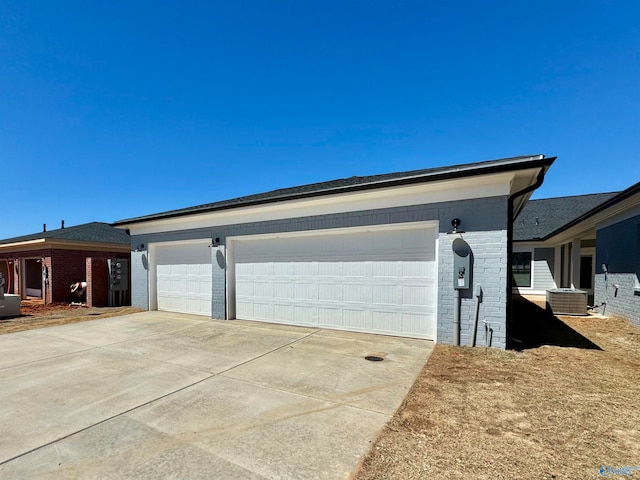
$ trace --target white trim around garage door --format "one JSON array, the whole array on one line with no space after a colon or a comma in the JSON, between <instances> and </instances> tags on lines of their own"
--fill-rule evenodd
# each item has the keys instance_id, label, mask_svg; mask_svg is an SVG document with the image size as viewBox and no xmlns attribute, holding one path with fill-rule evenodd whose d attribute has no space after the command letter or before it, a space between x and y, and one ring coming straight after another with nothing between
<instances>
[{"instance_id":1,"label":"white trim around garage door","mask_svg":"<svg viewBox=\"0 0 640 480\"><path fill-rule=\"evenodd\" d=\"M399 224L232 237L227 237L227 318L233 318L421 338L436 339L437 311L437 256L438 222L414 222Z\"/></svg>"}]
</instances>

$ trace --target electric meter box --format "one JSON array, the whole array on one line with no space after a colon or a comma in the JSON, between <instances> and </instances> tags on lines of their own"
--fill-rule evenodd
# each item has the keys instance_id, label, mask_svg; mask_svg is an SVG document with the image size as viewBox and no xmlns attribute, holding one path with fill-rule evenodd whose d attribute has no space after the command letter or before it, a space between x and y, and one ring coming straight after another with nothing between
<instances>
[{"instance_id":1,"label":"electric meter box","mask_svg":"<svg viewBox=\"0 0 640 480\"><path fill-rule=\"evenodd\" d=\"M472 264L471 259L472 258L470 246L461 238L456 238L453 242L452 246L453 252L453 283L454 289L469 289L471 285Z\"/></svg>"},{"instance_id":2,"label":"electric meter box","mask_svg":"<svg viewBox=\"0 0 640 480\"><path fill-rule=\"evenodd\" d=\"M114 291L124 291L128 290L128 259L108 259L108 266L110 278L111 290Z\"/></svg>"}]
</instances>

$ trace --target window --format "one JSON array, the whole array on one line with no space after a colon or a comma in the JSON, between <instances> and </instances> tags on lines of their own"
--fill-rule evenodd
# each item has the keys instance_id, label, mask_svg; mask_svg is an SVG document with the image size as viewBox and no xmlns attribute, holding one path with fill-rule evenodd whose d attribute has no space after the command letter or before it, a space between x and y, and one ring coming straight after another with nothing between
<instances>
[{"instance_id":1,"label":"window","mask_svg":"<svg viewBox=\"0 0 640 480\"><path fill-rule=\"evenodd\" d=\"M531 287L531 264L532 256L531 252L514 252L512 260L512 274L514 282L517 287Z\"/></svg>"}]
</instances>

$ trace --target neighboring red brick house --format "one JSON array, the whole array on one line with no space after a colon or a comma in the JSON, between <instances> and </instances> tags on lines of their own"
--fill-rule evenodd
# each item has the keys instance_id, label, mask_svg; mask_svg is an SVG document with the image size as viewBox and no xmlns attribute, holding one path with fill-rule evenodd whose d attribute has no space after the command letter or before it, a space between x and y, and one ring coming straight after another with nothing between
<instances>
[{"instance_id":1,"label":"neighboring red brick house","mask_svg":"<svg viewBox=\"0 0 640 480\"><path fill-rule=\"evenodd\" d=\"M62 228L23 236L0 240L0 271L5 279L5 290L9 293L19 294L22 299L34 299L49 303L73 300L78 298L71 292L71 285L77 282L87 282L86 298L88 306L107 306L109 296L109 273L107 267L107 259L130 259L130 236L123 230L114 228L105 223L94 222L65 228L63 223Z\"/></svg>"}]
</instances>

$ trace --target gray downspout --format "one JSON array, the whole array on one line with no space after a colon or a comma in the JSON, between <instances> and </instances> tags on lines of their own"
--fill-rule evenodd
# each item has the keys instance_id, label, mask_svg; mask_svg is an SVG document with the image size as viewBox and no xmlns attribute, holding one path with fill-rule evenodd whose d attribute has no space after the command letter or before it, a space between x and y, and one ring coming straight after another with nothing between
<instances>
[{"instance_id":1,"label":"gray downspout","mask_svg":"<svg viewBox=\"0 0 640 480\"><path fill-rule=\"evenodd\" d=\"M507 326L506 336L507 348L510 348L509 342L511 326L513 319L513 305L512 296L513 282L511 273L512 269L513 239L513 225L514 221L513 216L514 204L514 200L518 197L528 193L536 189L542 185L546 172L545 168L542 167L534 184L510 195L508 199L508 210L507 247L507 293L506 297L507 301L507 317L506 328Z\"/></svg>"}]
</instances>

